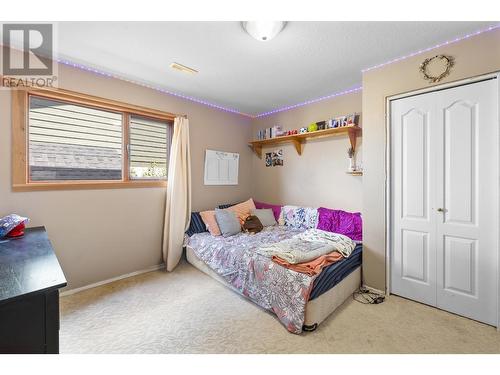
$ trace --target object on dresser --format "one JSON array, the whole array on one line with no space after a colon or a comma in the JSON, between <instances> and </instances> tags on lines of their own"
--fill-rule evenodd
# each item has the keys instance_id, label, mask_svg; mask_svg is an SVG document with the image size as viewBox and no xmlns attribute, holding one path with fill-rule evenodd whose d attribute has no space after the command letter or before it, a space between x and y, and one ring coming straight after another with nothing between
<instances>
[{"instance_id":1,"label":"object on dresser","mask_svg":"<svg viewBox=\"0 0 500 375\"><path fill-rule=\"evenodd\" d=\"M24 235L24 231L25 225L29 220L28 218L20 216L16 214L10 214L0 219L0 238L6 237L19 237Z\"/></svg>"}]
</instances>

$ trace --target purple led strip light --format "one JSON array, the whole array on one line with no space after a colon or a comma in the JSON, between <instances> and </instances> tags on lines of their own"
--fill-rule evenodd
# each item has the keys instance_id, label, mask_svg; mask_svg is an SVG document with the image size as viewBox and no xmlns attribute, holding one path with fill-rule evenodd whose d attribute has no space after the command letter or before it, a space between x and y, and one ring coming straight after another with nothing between
<instances>
[{"instance_id":1,"label":"purple led strip light","mask_svg":"<svg viewBox=\"0 0 500 375\"><path fill-rule=\"evenodd\" d=\"M425 49L420 50L407 55L396 58L387 62L376 65L362 70L362 73L372 70L394 63L432 50L470 38L481 34L487 32L500 28L500 23L481 30L450 40Z\"/></svg>"},{"instance_id":2,"label":"purple led strip light","mask_svg":"<svg viewBox=\"0 0 500 375\"><path fill-rule=\"evenodd\" d=\"M387 62L362 70L362 73L394 63L432 50L437 48L458 42L469 38L474 36L500 28L500 23L481 30L468 34L464 36L458 37L452 40L443 42L432 47L427 48L401 57L396 58ZM253 117L257 118L285 111L295 108L338 96L339 96L362 90L362 87L357 87L357 88L340 92L330 95L289 106L262 113Z\"/></svg>"},{"instance_id":3,"label":"purple led strip light","mask_svg":"<svg viewBox=\"0 0 500 375\"><path fill-rule=\"evenodd\" d=\"M151 89L169 95L187 100L227 112L241 115L247 117L254 118L258 118L304 106L328 99L360 91L363 90L361 86L346 90L303 102L254 115L247 114L234 109L228 108L199 99L192 97L180 94L145 83L129 79L80 64L74 63L66 60L58 59L59 63L107 77L117 79ZM435 49L461 41L483 33L495 30L500 28L500 23L481 30L441 43L431 47L414 52L362 70L363 73L424 53Z\"/></svg>"},{"instance_id":4,"label":"purple led strip light","mask_svg":"<svg viewBox=\"0 0 500 375\"><path fill-rule=\"evenodd\" d=\"M255 116L248 114L244 113L234 109L228 108L196 98L184 95L177 93L148 84L139 81L133 80L87 66L69 61L68 60L58 59L57 62L75 68L110 78L116 79L144 87L166 94L201 104L213 108L227 112L241 115L247 117L253 118Z\"/></svg>"},{"instance_id":5,"label":"purple led strip light","mask_svg":"<svg viewBox=\"0 0 500 375\"><path fill-rule=\"evenodd\" d=\"M280 108L259 114L254 116L254 118L264 117L265 116L285 111L299 107L314 103L339 96L345 95L351 93L357 92L362 90L361 86L350 89L342 91L318 98L309 100L304 102L293 105Z\"/></svg>"}]
</instances>

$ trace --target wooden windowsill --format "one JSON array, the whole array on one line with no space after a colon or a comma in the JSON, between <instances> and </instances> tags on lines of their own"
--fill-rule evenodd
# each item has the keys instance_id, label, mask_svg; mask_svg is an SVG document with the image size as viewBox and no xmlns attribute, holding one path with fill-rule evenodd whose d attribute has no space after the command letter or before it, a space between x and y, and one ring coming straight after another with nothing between
<instances>
[{"instance_id":1,"label":"wooden windowsill","mask_svg":"<svg viewBox=\"0 0 500 375\"><path fill-rule=\"evenodd\" d=\"M37 191L60 190L75 190L98 189L147 188L163 188L167 186L167 181L161 180L163 181L155 180L151 181L147 180L136 180L132 181L66 181L44 182L33 182L22 184L12 184L12 190L16 192Z\"/></svg>"}]
</instances>

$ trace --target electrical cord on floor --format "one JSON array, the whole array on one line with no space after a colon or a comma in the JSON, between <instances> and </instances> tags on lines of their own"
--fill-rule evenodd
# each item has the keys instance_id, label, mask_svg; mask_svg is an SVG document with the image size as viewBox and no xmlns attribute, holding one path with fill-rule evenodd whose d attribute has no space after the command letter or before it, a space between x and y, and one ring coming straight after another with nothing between
<instances>
[{"instance_id":1,"label":"electrical cord on floor","mask_svg":"<svg viewBox=\"0 0 500 375\"><path fill-rule=\"evenodd\" d=\"M364 284L363 269L361 267L361 280L359 289L353 293L353 299L358 302L364 304L379 304L385 302L385 295L383 294L377 293L367 288L362 286Z\"/></svg>"},{"instance_id":2,"label":"electrical cord on floor","mask_svg":"<svg viewBox=\"0 0 500 375\"><path fill-rule=\"evenodd\" d=\"M358 290L353 293L353 299L358 302L364 304L379 304L385 301L385 296L381 294L371 291L369 289L362 287L361 286Z\"/></svg>"}]
</instances>

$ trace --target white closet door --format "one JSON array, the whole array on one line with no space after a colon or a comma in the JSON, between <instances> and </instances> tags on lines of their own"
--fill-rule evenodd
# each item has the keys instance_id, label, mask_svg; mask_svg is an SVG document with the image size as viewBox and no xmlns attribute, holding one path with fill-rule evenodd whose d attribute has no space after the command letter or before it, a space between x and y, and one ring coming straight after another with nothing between
<instances>
[{"instance_id":1,"label":"white closet door","mask_svg":"<svg viewBox=\"0 0 500 375\"><path fill-rule=\"evenodd\" d=\"M425 303L493 325L497 325L498 273L498 218L499 150L498 92L497 79L480 82L397 100L391 102L392 191L392 245L391 284L393 293Z\"/></svg>"},{"instance_id":2,"label":"white closet door","mask_svg":"<svg viewBox=\"0 0 500 375\"><path fill-rule=\"evenodd\" d=\"M497 324L497 285L498 223L497 218L498 196L498 120L497 115L498 91L496 79L440 91L436 101L438 116L442 124L438 140L443 149L436 161L439 176L437 190L438 215L437 226L437 307L493 325Z\"/></svg>"},{"instance_id":3,"label":"white closet door","mask_svg":"<svg viewBox=\"0 0 500 375\"><path fill-rule=\"evenodd\" d=\"M436 278L435 239L436 216L432 210L435 204L436 165L434 161L436 149L435 142L436 124L433 95L425 95L396 100L391 103L392 139L393 205L392 204L393 248L391 270L392 292L431 305L436 305Z\"/></svg>"}]
</instances>

